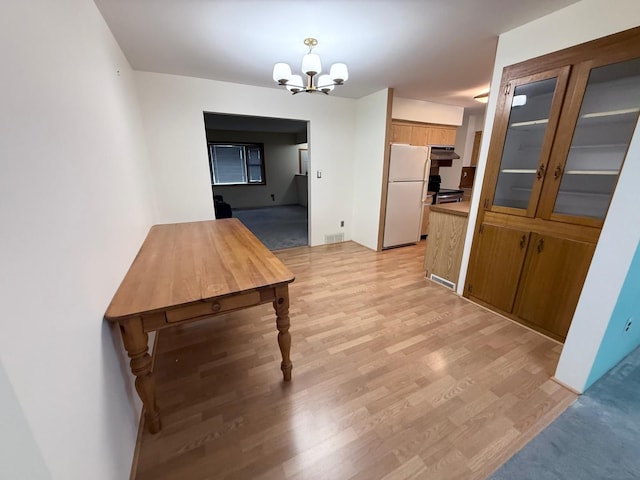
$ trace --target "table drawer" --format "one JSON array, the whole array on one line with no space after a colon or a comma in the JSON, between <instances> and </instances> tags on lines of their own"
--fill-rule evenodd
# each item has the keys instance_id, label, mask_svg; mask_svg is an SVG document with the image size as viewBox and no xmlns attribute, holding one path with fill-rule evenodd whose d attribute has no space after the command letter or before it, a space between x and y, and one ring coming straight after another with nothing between
<instances>
[{"instance_id":1,"label":"table drawer","mask_svg":"<svg viewBox=\"0 0 640 480\"><path fill-rule=\"evenodd\" d=\"M170 310L166 312L167 322L172 323L208 315L213 315L262 303L260 294L257 290L246 294L232 296L212 301L208 301Z\"/></svg>"}]
</instances>

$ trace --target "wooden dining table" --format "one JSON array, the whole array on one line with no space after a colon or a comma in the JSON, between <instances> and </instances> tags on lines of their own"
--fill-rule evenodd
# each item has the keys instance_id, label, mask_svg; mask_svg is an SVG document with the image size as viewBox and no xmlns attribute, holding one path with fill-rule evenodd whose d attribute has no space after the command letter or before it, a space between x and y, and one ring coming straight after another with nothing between
<instances>
[{"instance_id":1,"label":"wooden dining table","mask_svg":"<svg viewBox=\"0 0 640 480\"><path fill-rule=\"evenodd\" d=\"M156 225L151 228L141 248L106 311L105 317L108 321L118 323L122 334L123 343L130 359L131 371L136 378L135 385L143 404L145 420L149 431L155 433L161 430L160 412L156 403L152 359L148 351L148 332L155 331L266 303L272 302L275 310L278 345L282 356L281 368L285 382L291 380L289 299L288 284L294 281L294 275L238 219L231 219Z\"/></svg>"}]
</instances>

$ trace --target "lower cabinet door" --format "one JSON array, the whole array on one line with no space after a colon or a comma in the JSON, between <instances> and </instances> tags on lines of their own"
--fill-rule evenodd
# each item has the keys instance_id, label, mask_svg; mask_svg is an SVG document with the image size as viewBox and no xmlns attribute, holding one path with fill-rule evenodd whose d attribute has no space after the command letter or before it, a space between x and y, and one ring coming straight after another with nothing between
<instances>
[{"instance_id":1,"label":"lower cabinet door","mask_svg":"<svg viewBox=\"0 0 640 480\"><path fill-rule=\"evenodd\" d=\"M479 232L476 236L477 246L474 245L473 254L467 279L466 292L469 297L493 306L507 313L512 311L523 264L529 242L530 232L486 224L482 224Z\"/></svg>"},{"instance_id":2,"label":"lower cabinet door","mask_svg":"<svg viewBox=\"0 0 640 480\"><path fill-rule=\"evenodd\" d=\"M516 316L529 323L540 328L562 342L566 337L579 297L595 248L594 244L536 234L532 234L529 251L523 271L514 312Z\"/></svg>"}]
</instances>

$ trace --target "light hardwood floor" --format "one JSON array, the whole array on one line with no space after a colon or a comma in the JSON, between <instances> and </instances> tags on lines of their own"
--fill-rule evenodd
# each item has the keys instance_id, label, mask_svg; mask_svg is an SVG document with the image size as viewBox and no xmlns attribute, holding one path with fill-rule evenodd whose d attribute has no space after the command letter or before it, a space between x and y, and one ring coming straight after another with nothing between
<instances>
[{"instance_id":1,"label":"light hardwood floor","mask_svg":"<svg viewBox=\"0 0 640 480\"><path fill-rule=\"evenodd\" d=\"M159 332L156 359L157 397L164 428L157 436L142 432L136 479L140 480L177 479L185 480L208 479L478 479L485 478L574 401L575 395L551 380L561 348L559 344L481 308L424 278L423 265L424 243L377 253L351 242L310 248L302 247L276 253L297 277L290 286L293 382L283 384L273 308L266 305Z\"/></svg>"}]
</instances>

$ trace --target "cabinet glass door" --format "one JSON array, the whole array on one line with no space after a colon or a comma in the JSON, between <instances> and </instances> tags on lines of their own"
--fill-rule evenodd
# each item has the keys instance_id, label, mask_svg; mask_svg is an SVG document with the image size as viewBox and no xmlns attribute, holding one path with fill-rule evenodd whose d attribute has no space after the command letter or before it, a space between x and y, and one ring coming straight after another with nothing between
<instances>
[{"instance_id":1,"label":"cabinet glass door","mask_svg":"<svg viewBox=\"0 0 640 480\"><path fill-rule=\"evenodd\" d=\"M637 123L640 110L640 58L629 61L598 67L590 70L583 99L565 166L555 165L553 174L556 179L562 175L552 214L586 217L598 220L604 219L630 142Z\"/></svg>"},{"instance_id":2,"label":"cabinet glass door","mask_svg":"<svg viewBox=\"0 0 640 480\"><path fill-rule=\"evenodd\" d=\"M564 92L568 70L562 69L513 82L513 92L508 100L509 114L501 160L497 177L492 209L507 213L533 216L535 211L557 123L557 119Z\"/></svg>"}]
</instances>

